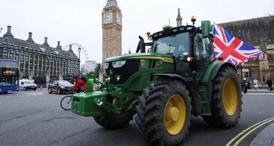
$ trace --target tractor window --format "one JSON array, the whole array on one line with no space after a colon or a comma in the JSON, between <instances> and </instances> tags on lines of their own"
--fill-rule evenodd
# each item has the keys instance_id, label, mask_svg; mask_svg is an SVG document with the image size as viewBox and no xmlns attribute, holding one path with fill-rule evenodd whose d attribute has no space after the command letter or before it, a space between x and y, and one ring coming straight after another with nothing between
<instances>
[{"instance_id":1,"label":"tractor window","mask_svg":"<svg viewBox=\"0 0 274 146\"><path fill-rule=\"evenodd\" d=\"M172 36L170 36L158 39L155 43L154 45L154 49L152 50L156 50L156 53L172 54L173 56L178 57L179 55L187 52L188 54L189 50L189 33L187 32L185 33L183 33Z\"/></svg>"},{"instance_id":2,"label":"tractor window","mask_svg":"<svg viewBox=\"0 0 274 146\"><path fill-rule=\"evenodd\" d=\"M197 34L194 38L194 44L195 56L197 60L203 60L209 57L208 47L207 43L208 45L207 41L202 39L202 35L201 34Z\"/></svg>"}]
</instances>

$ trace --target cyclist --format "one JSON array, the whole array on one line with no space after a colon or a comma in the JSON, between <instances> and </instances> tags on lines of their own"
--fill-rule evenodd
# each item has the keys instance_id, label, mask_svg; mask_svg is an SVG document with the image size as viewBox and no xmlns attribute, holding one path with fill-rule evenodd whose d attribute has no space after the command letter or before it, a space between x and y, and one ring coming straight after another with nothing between
<instances>
[{"instance_id":1,"label":"cyclist","mask_svg":"<svg viewBox=\"0 0 274 146\"><path fill-rule=\"evenodd\" d=\"M79 75L74 78L75 82L74 80L74 86L72 87L72 91L77 93L84 92L86 89L86 82L82 79L82 75Z\"/></svg>"}]
</instances>

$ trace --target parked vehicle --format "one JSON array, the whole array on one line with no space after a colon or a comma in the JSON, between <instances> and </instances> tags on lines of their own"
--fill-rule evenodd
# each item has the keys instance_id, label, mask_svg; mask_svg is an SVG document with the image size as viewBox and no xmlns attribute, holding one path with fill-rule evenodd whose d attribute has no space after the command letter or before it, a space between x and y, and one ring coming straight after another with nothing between
<instances>
[{"instance_id":1,"label":"parked vehicle","mask_svg":"<svg viewBox=\"0 0 274 146\"><path fill-rule=\"evenodd\" d=\"M69 82L65 80L59 80L57 81L53 81L53 83L49 84L48 87L48 93L51 94L51 93L62 94L71 93L71 90L73 86L74 85Z\"/></svg>"},{"instance_id":2,"label":"parked vehicle","mask_svg":"<svg viewBox=\"0 0 274 146\"><path fill-rule=\"evenodd\" d=\"M19 80L19 88L25 90L30 90L28 89L35 90L37 89L37 84L35 84L33 80L23 79L21 80Z\"/></svg>"}]
</instances>

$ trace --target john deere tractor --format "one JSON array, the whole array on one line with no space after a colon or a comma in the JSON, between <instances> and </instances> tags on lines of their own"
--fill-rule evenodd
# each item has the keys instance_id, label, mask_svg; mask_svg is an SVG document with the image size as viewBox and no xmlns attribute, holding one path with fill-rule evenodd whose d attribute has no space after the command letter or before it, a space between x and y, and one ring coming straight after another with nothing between
<instances>
[{"instance_id":1,"label":"john deere tractor","mask_svg":"<svg viewBox=\"0 0 274 146\"><path fill-rule=\"evenodd\" d=\"M145 53L129 54L106 59L104 66L106 75L105 79L102 83L91 76L87 82L87 92L73 95L72 112L82 116L92 116L98 124L107 129L118 129L128 126L130 121L134 119L138 129L150 145L160 145L169 146L178 145L182 143L187 135L190 124L191 115L200 116L210 125L225 128L233 127L237 124L240 117L242 98L241 92L236 72L235 66L215 59L212 49L212 36L210 33L210 21L202 21L201 27L196 27L193 25L189 25L177 27L165 27L162 31L149 35L151 42L147 43L140 41L138 50L142 50L146 46L150 46L149 53ZM94 84L100 83L102 87L98 90L92 90Z\"/></svg>"}]
</instances>

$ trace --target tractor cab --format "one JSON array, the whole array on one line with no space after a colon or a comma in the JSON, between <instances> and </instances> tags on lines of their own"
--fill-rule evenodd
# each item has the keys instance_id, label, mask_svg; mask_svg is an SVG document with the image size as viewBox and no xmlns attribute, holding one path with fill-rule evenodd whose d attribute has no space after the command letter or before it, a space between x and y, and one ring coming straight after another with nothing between
<instances>
[{"instance_id":1,"label":"tractor cab","mask_svg":"<svg viewBox=\"0 0 274 146\"><path fill-rule=\"evenodd\" d=\"M144 45L137 45L140 46L151 46L150 52L160 54L164 54L171 55L174 60L175 64L175 73L176 73L182 76L193 76L193 72L194 70L194 75L198 75L201 79L202 74L204 70L213 59L212 55L211 42L209 31L206 32L205 30L210 30L210 21L203 21L201 27L195 27L194 25L190 25L177 27L171 28L173 27L164 27L162 31L157 32L151 35L148 35L152 42L150 43L144 43ZM142 41L140 40L139 44L142 44Z\"/></svg>"}]
</instances>

